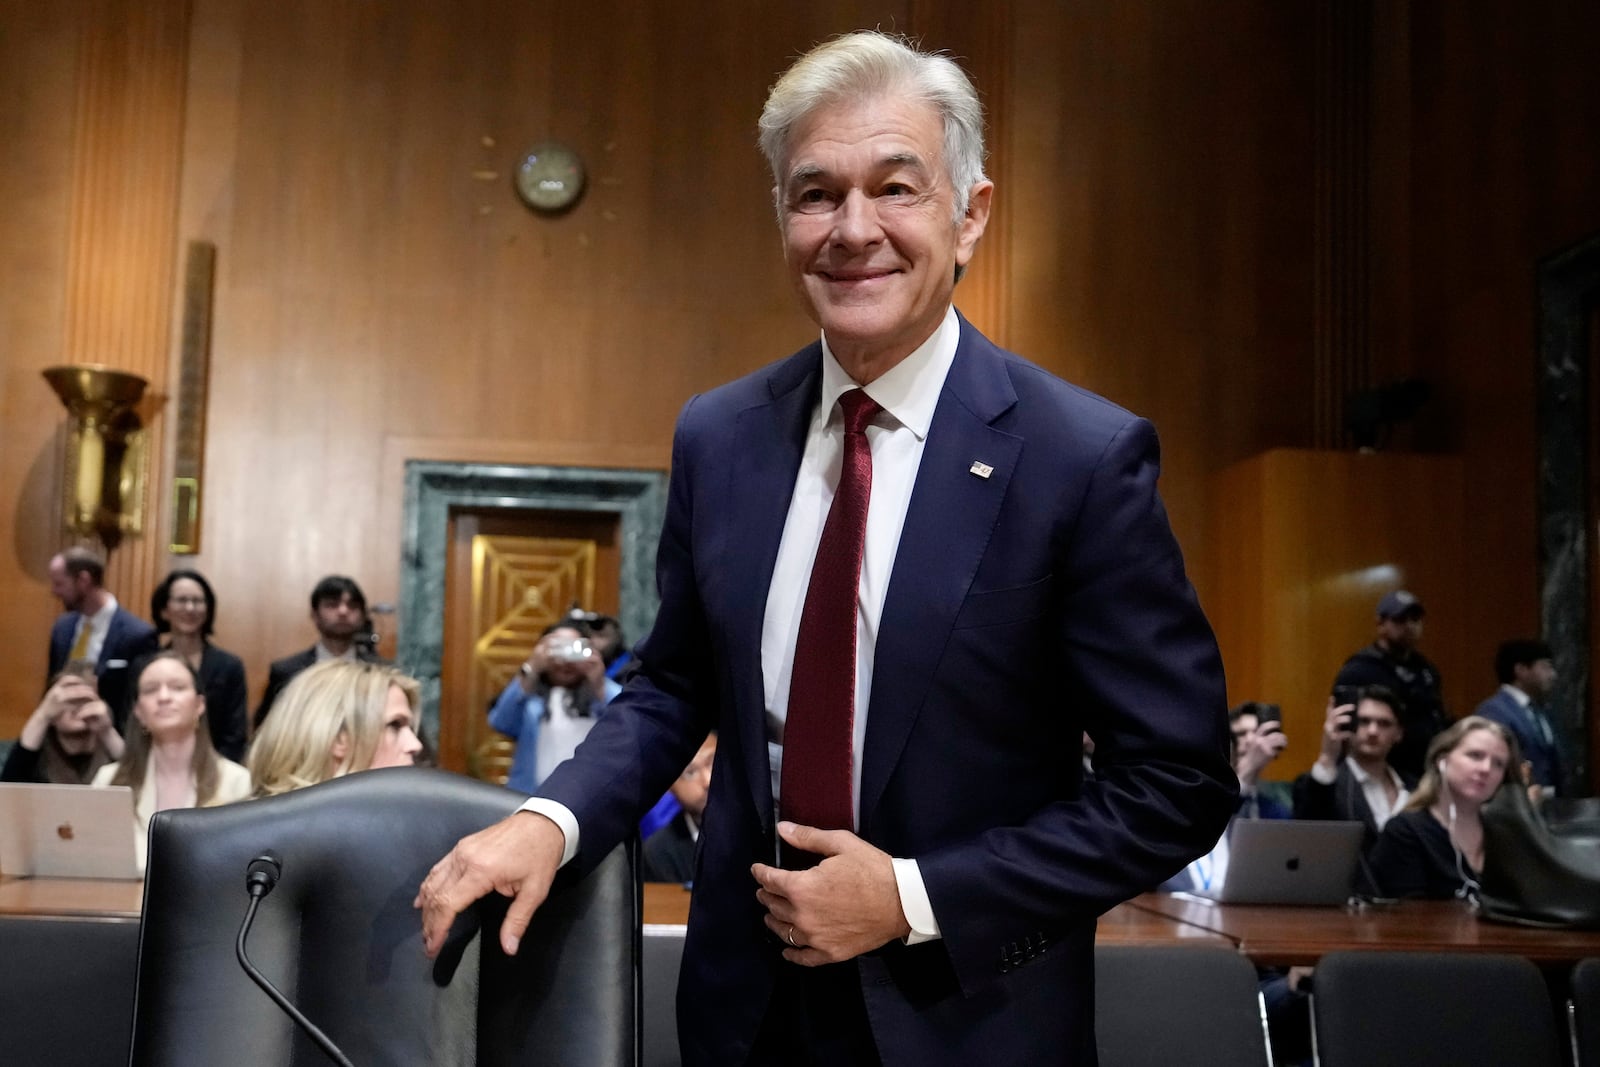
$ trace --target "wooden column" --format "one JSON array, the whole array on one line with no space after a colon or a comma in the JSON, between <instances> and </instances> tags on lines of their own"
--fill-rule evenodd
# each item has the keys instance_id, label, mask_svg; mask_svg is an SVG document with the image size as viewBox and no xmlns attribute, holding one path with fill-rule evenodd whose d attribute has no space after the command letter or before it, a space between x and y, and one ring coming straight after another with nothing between
<instances>
[{"instance_id":1,"label":"wooden column","mask_svg":"<svg viewBox=\"0 0 1600 1067\"><path fill-rule=\"evenodd\" d=\"M91 0L80 38L73 129L72 207L66 267L62 363L99 363L141 375L151 383L139 412L149 431L144 534L123 540L108 571L108 586L124 605L142 616L148 594L166 566L165 514L160 510L165 489L162 407L167 390L188 51L189 3L184 0Z\"/></svg>"}]
</instances>

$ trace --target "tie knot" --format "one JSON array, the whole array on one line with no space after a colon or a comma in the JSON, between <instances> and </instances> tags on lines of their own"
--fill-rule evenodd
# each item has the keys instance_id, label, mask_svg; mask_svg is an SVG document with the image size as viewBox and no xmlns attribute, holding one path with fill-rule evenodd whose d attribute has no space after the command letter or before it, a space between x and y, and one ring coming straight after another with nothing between
<instances>
[{"instance_id":1,"label":"tie knot","mask_svg":"<svg viewBox=\"0 0 1600 1067\"><path fill-rule=\"evenodd\" d=\"M881 406L858 387L841 394L838 401L843 415L845 433L862 433L873 417L881 410Z\"/></svg>"}]
</instances>

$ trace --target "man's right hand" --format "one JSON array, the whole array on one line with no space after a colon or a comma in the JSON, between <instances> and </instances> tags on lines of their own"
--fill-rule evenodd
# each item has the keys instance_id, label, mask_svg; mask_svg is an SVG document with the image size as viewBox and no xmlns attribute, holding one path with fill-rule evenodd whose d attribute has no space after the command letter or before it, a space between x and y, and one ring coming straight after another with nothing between
<instances>
[{"instance_id":1,"label":"man's right hand","mask_svg":"<svg viewBox=\"0 0 1600 1067\"><path fill-rule=\"evenodd\" d=\"M422 911L424 949L429 958L437 956L456 916L492 890L514 899L500 930L500 943L507 955L514 955L535 911L544 902L564 854L565 838L558 825L543 815L519 811L489 828L462 839L449 854L431 869L412 905Z\"/></svg>"},{"instance_id":2,"label":"man's right hand","mask_svg":"<svg viewBox=\"0 0 1600 1067\"><path fill-rule=\"evenodd\" d=\"M1344 754L1346 744L1354 733L1353 724L1356 707L1350 703L1337 705L1331 696L1328 702L1318 761L1329 769L1336 769Z\"/></svg>"}]
</instances>

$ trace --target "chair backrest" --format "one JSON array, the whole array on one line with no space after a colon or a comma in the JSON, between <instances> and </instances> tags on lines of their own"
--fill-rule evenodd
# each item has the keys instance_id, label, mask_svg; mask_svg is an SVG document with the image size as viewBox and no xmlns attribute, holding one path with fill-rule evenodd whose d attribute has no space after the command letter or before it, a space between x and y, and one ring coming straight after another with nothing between
<instances>
[{"instance_id":1,"label":"chair backrest","mask_svg":"<svg viewBox=\"0 0 1600 1067\"><path fill-rule=\"evenodd\" d=\"M1571 995L1568 1005L1568 1020L1573 1051L1573 1060L1577 1067L1600 1067L1600 957L1592 957L1580 961L1574 968L1571 979Z\"/></svg>"},{"instance_id":2,"label":"chair backrest","mask_svg":"<svg viewBox=\"0 0 1600 1067\"><path fill-rule=\"evenodd\" d=\"M1365 1067L1384 1063L1449 1064L1453 1067L1505 1067L1559 1067L1560 1057L1551 1001L1541 973L1529 960L1514 956L1346 951L1324 955L1315 969L1312 1003L1314 1048L1320 1067Z\"/></svg>"},{"instance_id":3,"label":"chair backrest","mask_svg":"<svg viewBox=\"0 0 1600 1067\"><path fill-rule=\"evenodd\" d=\"M1255 1067L1270 1064L1264 1018L1256 972L1248 960L1227 948L1104 946L1095 948L1096 1036L1101 1067L1163 1067L1173 1064L1222 1064Z\"/></svg>"},{"instance_id":4,"label":"chair backrest","mask_svg":"<svg viewBox=\"0 0 1600 1067\"><path fill-rule=\"evenodd\" d=\"M126 1062L130 1040L139 926L133 919L79 919L0 916L0 1047L3 1061L11 1067L99 1067Z\"/></svg>"},{"instance_id":5,"label":"chair backrest","mask_svg":"<svg viewBox=\"0 0 1600 1067\"><path fill-rule=\"evenodd\" d=\"M512 959L501 953L496 935L507 902L493 893L461 917L437 963L424 958L414 897L427 872L459 839L511 813L522 799L511 791L440 771L408 768L368 771L281 796L213 808L163 812L152 818L132 1043L134 1064L222 1063L238 1067L326 1064L325 1057L244 974L235 958L234 943L247 903L243 875L250 860L269 848L282 858L282 877L260 906L248 943L250 959L357 1064L509 1065L543 1062L604 1067L638 1063L640 998L639 891L634 871L636 844L620 848L585 877L563 870Z\"/></svg>"}]
</instances>

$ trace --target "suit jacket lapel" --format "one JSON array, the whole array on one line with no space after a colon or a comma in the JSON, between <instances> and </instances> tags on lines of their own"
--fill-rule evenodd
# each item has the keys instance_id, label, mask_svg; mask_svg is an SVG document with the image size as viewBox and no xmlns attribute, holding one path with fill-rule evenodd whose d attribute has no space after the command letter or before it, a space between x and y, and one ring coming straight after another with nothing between
<instances>
[{"instance_id":1,"label":"suit jacket lapel","mask_svg":"<svg viewBox=\"0 0 1600 1067\"><path fill-rule=\"evenodd\" d=\"M1023 440L991 425L1017 402L1001 353L963 319L957 352L936 407L901 534L876 643L859 800L859 827L864 833L928 692L941 651L988 543ZM986 479L970 472L975 461L994 468Z\"/></svg>"},{"instance_id":2,"label":"suit jacket lapel","mask_svg":"<svg viewBox=\"0 0 1600 1067\"><path fill-rule=\"evenodd\" d=\"M761 659L761 642L766 600L820 382L821 344L814 344L776 367L767 382L770 400L738 412L732 440L736 458L729 468L731 481L722 495L728 503L728 527L737 540L726 560L730 588L728 636L739 745L756 808L766 829L772 826L771 772L766 739L764 680Z\"/></svg>"}]
</instances>

